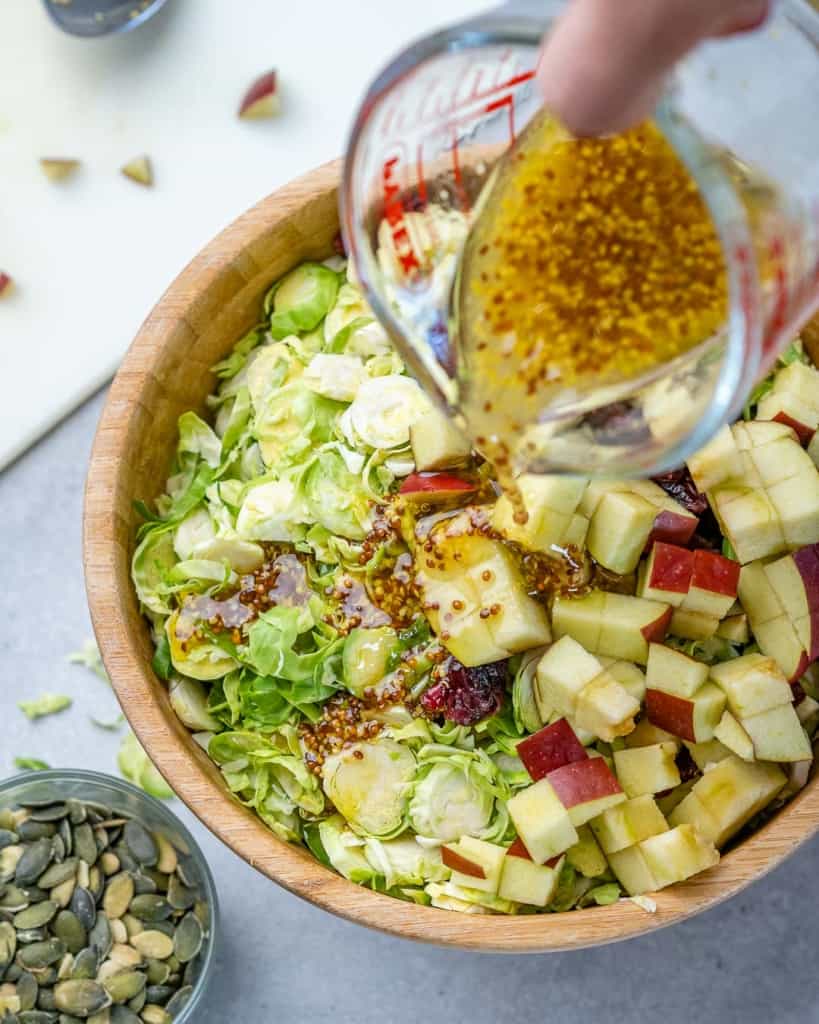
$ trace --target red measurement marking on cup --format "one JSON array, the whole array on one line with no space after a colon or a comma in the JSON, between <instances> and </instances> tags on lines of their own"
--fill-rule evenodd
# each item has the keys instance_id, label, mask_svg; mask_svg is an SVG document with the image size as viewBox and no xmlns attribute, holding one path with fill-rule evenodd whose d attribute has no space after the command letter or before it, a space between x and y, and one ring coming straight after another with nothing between
<instances>
[{"instance_id":1,"label":"red measurement marking on cup","mask_svg":"<svg viewBox=\"0 0 819 1024\"><path fill-rule=\"evenodd\" d=\"M396 256L404 272L408 276L420 269L420 262L414 250L404 217L405 212L401 199L403 189L402 172L406 165L404 152L402 147L395 147L393 154L382 164L382 190L384 201L383 215L388 224Z\"/></svg>"}]
</instances>

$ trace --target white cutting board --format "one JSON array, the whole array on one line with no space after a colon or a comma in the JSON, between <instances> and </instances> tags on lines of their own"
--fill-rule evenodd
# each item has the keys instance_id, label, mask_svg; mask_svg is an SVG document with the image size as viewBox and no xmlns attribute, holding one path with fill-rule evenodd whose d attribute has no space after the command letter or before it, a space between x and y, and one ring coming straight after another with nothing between
<instances>
[{"instance_id":1,"label":"white cutting board","mask_svg":"<svg viewBox=\"0 0 819 1024\"><path fill-rule=\"evenodd\" d=\"M157 18L131 33L99 40L72 39L54 28L38 0L3 0L0 11L0 270L13 275L18 289L0 304L0 469L110 376L148 311L181 268L213 235L253 203L293 177L341 153L355 106L370 78L390 56L417 35L480 9L480 0L414 0L411 4L366 0L171 0ZM240 98L255 76L275 67L280 74L283 114L275 120L244 123L235 117ZM41 156L79 158L84 164L74 179L58 186L45 179L37 164ZM153 189L140 188L117 173L123 163L142 152L152 156L157 181Z\"/></svg>"}]
</instances>

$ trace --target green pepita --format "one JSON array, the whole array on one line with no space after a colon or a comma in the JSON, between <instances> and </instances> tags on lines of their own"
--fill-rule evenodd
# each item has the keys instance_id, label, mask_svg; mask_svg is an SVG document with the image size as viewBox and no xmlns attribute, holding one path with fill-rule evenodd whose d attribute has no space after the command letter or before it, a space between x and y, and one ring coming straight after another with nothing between
<instances>
[{"instance_id":1,"label":"green pepita","mask_svg":"<svg viewBox=\"0 0 819 1024\"><path fill-rule=\"evenodd\" d=\"M165 960L174 953L175 944L173 939L157 930L147 930L133 937L132 942L133 947L144 957L159 960Z\"/></svg>"},{"instance_id":2,"label":"green pepita","mask_svg":"<svg viewBox=\"0 0 819 1024\"><path fill-rule=\"evenodd\" d=\"M89 867L96 863L98 855L97 844L92 826L85 822L74 827L72 834L73 840L73 850L76 856L86 862Z\"/></svg>"},{"instance_id":3,"label":"green pepita","mask_svg":"<svg viewBox=\"0 0 819 1024\"><path fill-rule=\"evenodd\" d=\"M97 953L92 947L86 947L75 956L72 971L72 978L76 980L85 979L92 979L96 977L99 963L99 958Z\"/></svg>"},{"instance_id":4,"label":"green pepita","mask_svg":"<svg viewBox=\"0 0 819 1024\"><path fill-rule=\"evenodd\" d=\"M107 1008L88 1018L87 1024L111 1024L110 1009Z\"/></svg>"},{"instance_id":5,"label":"green pepita","mask_svg":"<svg viewBox=\"0 0 819 1024\"><path fill-rule=\"evenodd\" d=\"M90 931L93 927L96 921L97 915L96 902L94 897L89 890L80 886L76 886L70 902L70 910L76 916L83 927L86 931Z\"/></svg>"},{"instance_id":6,"label":"green pepita","mask_svg":"<svg viewBox=\"0 0 819 1024\"><path fill-rule=\"evenodd\" d=\"M155 1004L146 1004L141 1015L144 1024L171 1024L172 1019L168 1013L160 1006Z\"/></svg>"},{"instance_id":7,"label":"green pepita","mask_svg":"<svg viewBox=\"0 0 819 1024\"><path fill-rule=\"evenodd\" d=\"M99 864L105 877L110 877L116 874L120 869L120 861L116 854L107 850L100 855Z\"/></svg>"},{"instance_id":8,"label":"green pepita","mask_svg":"<svg viewBox=\"0 0 819 1024\"><path fill-rule=\"evenodd\" d=\"M38 1000L37 1005L39 1009L44 1011L53 1012L57 1010L56 1001L52 988L45 988L41 987L38 993Z\"/></svg>"},{"instance_id":9,"label":"green pepita","mask_svg":"<svg viewBox=\"0 0 819 1024\"><path fill-rule=\"evenodd\" d=\"M61 884L70 879L74 879L76 875L78 862L76 857L68 857L61 862L53 864L38 878L37 883L38 887L49 890Z\"/></svg>"},{"instance_id":10,"label":"green pepita","mask_svg":"<svg viewBox=\"0 0 819 1024\"><path fill-rule=\"evenodd\" d=\"M153 879L148 876L141 871L139 871L133 874L134 890L136 895L157 894L157 887Z\"/></svg>"},{"instance_id":11,"label":"green pepita","mask_svg":"<svg viewBox=\"0 0 819 1024\"><path fill-rule=\"evenodd\" d=\"M49 967L61 960L67 950L64 944L58 937L30 944L21 949L17 955L17 959L21 966L29 970L34 970Z\"/></svg>"},{"instance_id":12,"label":"green pepita","mask_svg":"<svg viewBox=\"0 0 819 1024\"><path fill-rule=\"evenodd\" d=\"M69 817L65 817L59 822L58 829L58 833L63 842L64 847L67 857L73 853L73 835L72 828Z\"/></svg>"},{"instance_id":13,"label":"green pepita","mask_svg":"<svg viewBox=\"0 0 819 1024\"><path fill-rule=\"evenodd\" d=\"M127 1006L133 1013L138 1014L142 1009L147 1001L144 987L142 991L128 1001Z\"/></svg>"},{"instance_id":14,"label":"green pepita","mask_svg":"<svg viewBox=\"0 0 819 1024\"><path fill-rule=\"evenodd\" d=\"M19 1024L58 1024L59 1020L57 1013L38 1009L31 1008L21 1012L18 1016Z\"/></svg>"},{"instance_id":15,"label":"green pepita","mask_svg":"<svg viewBox=\"0 0 819 1024\"><path fill-rule=\"evenodd\" d=\"M17 946L17 939L14 927L8 922L4 921L0 923L0 975L4 974L3 973L14 958Z\"/></svg>"},{"instance_id":16,"label":"green pepita","mask_svg":"<svg viewBox=\"0 0 819 1024\"><path fill-rule=\"evenodd\" d=\"M191 986L181 987L166 1005L166 1010L172 1019L181 1013L192 995L193 990Z\"/></svg>"},{"instance_id":17,"label":"green pepita","mask_svg":"<svg viewBox=\"0 0 819 1024\"><path fill-rule=\"evenodd\" d=\"M111 932L114 944L127 944L129 938L127 929L121 919L114 919L110 921Z\"/></svg>"},{"instance_id":18,"label":"green pepita","mask_svg":"<svg viewBox=\"0 0 819 1024\"><path fill-rule=\"evenodd\" d=\"M153 837L156 843L158 851L158 859L156 865L157 870L165 875L172 875L176 869L178 862L178 855L172 843L165 836L160 833L154 833Z\"/></svg>"},{"instance_id":19,"label":"green pepita","mask_svg":"<svg viewBox=\"0 0 819 1024\"><path fill-rule=\"evenodd\" d=\"M165 920L172 915L173 909L164 897L153 894L135 895L130 904L129 912L143 922L153 922Z\"/></svg>"},{"instance_id":20,"label":"green pepita","mask_svg":"<svg viewBox=\"0 0 819 1024\"><path fill-rule=\"evenodd\" d=\"M72 877L51 889L48 897L61 908L65 908L69 906L76 884L76 880Z\"/></svg>"},{"instance_id":21,"label":"green pepita","mask_svg":"<svg viewBox=\"0 0 819 1024\"><path fill-rule=\"evenodd\" d=\"M47 928L36 928L34 929L22 929L17 931L17 938L19 946L43 941L48 937Z\"/></svg>"},{"instance_id":22,"label":"green pepita","mask_svg":"<svg viewBox=\"0 0 819 1024\"><path fill-rule=\"evenodd\" d=\"M111 1008L110 1024L144 1024L135 1010L129 1007L118 1005Z\"/></svg>"},{"instance_id":23,"label":"green pepita","mask_svg":"<svg viewBox=\"0 0 819 1024\"><path fill-rule=\"evenodd\" d=\"M147 829L138 821L131 819L124 825L123 836L124 842L137 862L146 866L156 866L159 856L159 850L153 837Z\"/></svg>"},{"instance_id":24,"label":"green pepita","mask_svg":"<svg viewBox=\"0 0 819 1024\"><path fill-rule=\"evenodd\" d=\"M0 851L8 846L17 844L19 837L17 832L11 829L4 828L0 828Z\"/></svg>"},{"instance_id":25,"label":"green pepita","mask_svg":"<svg viewBox=\"0 0 819 1024\"><path fill-rule=\"evenodd\" d=\"M61 836L56 835L52 837L52 849L53 859L55 862L60 863L65 859L66 853L66 848Z\"/></svg>"},{"instance_id":26,"label":"green pepita","mask_svg":"<svg viewBox=\"0 0 819 1024\"><path fill-rule=\"evenodd\" d=\"M122 1004L133 998L144 989L146 982L145 975L138 971L127 971L113 975L105 980L104 987L114 1003Z\"/></svg>"},{"instance_id":27,"label":"green pepita","mask_svg":"<svg viewBox=\"0 0 819 1024\"><path fill-rule=\"evenodd\" d=\"M109 919L121 918L128 911L134 897L134 881L128 873L121 872L110 879L102 901L103 910Z\"/></svg>"},{"instance_id":28,"label":"green pepita","mask_svg":"<svg viewBox=\"0 0 819 1024\"><path fill-rule=\"evenodd\" d=\"M148 987L146 991L147 995L147 1002L164 1006L174 994L176 990L173 986L167 985L153 985Z\"/></svg>"},{"instance_id":29,"label":"green pepita","mask_svg":"<svg viewBox=\"0 0 819 1024\"><path fill-rule=\"evenodd\" d=\"M0 899L0 909L11 913L15 913L23 909L28 905L30 901L25 891L11 882L3 887Z\"/></svg>"},{"instance_id":30,"label":"green pepita","mask_svg":"<svg viewBox=\"0 0 819 1024\"><path fill-rule=\"evenodd\" d=\"M15 875L15 882L21 886L33 884L45 871L51 863L53 856L53 849L51 839L44 837L36 840L25 848L16 866ZM0 857L15 847L10 847L0 853Z\"/></svg>"},{"instance_id":31,"label":"green pepita","mask_svg":"<svg viewBox=\"0 0 819 1024\"><path fill-rule=\"evenodd\" d=\"M15 878L16 869L24 852L24 846L15 844L6 847L0 850L0 883L8 882Z\"/></svg>"},{"instance_id":32,"label":"green pepita","mask_svg":"<svg viewBox=\"0 0 819 1024\"><path fill-rule=\"evenodd\" d=\"M32 842L37 839L42 838L52 838L56 833L57 829L54 824L46 822L40 822L30 819L28 819L19 825L17 830L20 841L27 842Z\"/></svg>"},{"instance_id":33,"label":"green pepita","mask_svg":"<svg viewBox=\"0 0 819 1024\"><path fill-rule=\"evenodd\" d=\"M86 1018L104 1009L111 1004L111 998L103 986L92 980L70 980L59 983L54 990L54 996L56 1005L59 1010L75 1015L81 1018Z\"/></svg>"},{"instance_id":34,"label":"green pepita","mask_svg":"<svg viewBox=\"0 0 819 1024\"><path fill-rule=\"evenodd\" d=\"M49 900L35 904L16 914L13 920L14 927L18 930L35 929L42 928L52 920L58 911L57 904Z\"/></svg>"},{"instance_id":35,"label":"green pepita","mask_svg":"<svg viewBox=\"0 0 819 1024\"><path fill-rule=\"evenodd\" d=\"M113 941L109 922L107 917L103 914L99 914L93 928L89 931L88 938L89 945L95 950L101 959L107 956L111 948Z\"/></svg>"},{"instance_id":36,"label":"green pepita","mask_svg":"<svg viewBox=\"0 0 819 1024\"><path fill-rule=\"evenodd\" d=\"M123 967L132 968L143 964L143 955L134 947L127 944L115 944L112 948L110 955L110 959Z\"/></svg>"},{"instance_id":37,"label":"green pepita","mask_svg":"<svg viewBox=\"0 0 819 1024\"><path fill-rule=\"evenodd\" d=\"M20 1009L23 1011L35 1009L38 995L38 984L34 976L29 972L23 970L16 982L16 991L17 995L20 1000Z\"/></svg>"},{"instance_id":38,"label":"green pepita","mask_svg":"<svg viewBox=\"0 0 819 1024\"><path fill-rule=\"evenodd\" d=\"M78 915L72 910L67 909L59 912L52 927L55 935L63 941L68 951L74 955L78 955L88 944L88 930L83 924Z\"/></svg>"},{"instance_id":39,"label":"green pepita","mask_svg":"<svg viewBox=\"0 0 819 1024\"><path fill-rule=\"evenodd\" d=\"M189 888L182 883L176 874L170 876L168 883L167 896L168 901L175 910L187 910L193 907L196 900L196 896L194 890Z\"/></svg>"},{"instance_id":40,"label":"green pepita","mask_svg":"<svg viewBox=\"0 0 819 1024\"><path fill-rule=\"evenodd\" d=\"M33 809L29 819L38 822L56 822L65 817L68 813L68 808L65 802L52 803L47 806Z\"/></svg>"},{"instance_id":41,"label":"green pepita","mask_svg":"<svg viewBox=\"0 0 819 1024\"><path fill-rule=\"evenodd\" d=\"M173 950L178 961L184 964L188 963L199 953L204 937L202 926L194 914L185 914L178 926L173 941Z\"/></svg>"},{"instance_id":42,"label":"green pepita","mask_svg":"<svg viewBox=\"0 0 819 1024\"><path fill-rule=\"evenodd\" d=\"M166 963L152 959L148 959L147 964L147 978L149 986L163 986L167 980L170 974L170 969Z\"/></svg>"}]
</instances>

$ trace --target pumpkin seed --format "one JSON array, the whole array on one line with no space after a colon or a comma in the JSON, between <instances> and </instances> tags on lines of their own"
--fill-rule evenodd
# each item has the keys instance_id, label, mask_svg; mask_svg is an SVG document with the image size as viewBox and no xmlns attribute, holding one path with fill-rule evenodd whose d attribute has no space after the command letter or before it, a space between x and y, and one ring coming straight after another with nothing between
<instances>
[{"instance_id":1,"label":"pumpkin seed","mask_svg":"<svg viewBox=\"0 0 819 1024\"><path fill-rule=\"evenodd\" d=\"M178 926L173 941L173 950L180 963L187 964L197 955L202 947L204 936L201 925L194 914L185 914Z\"/></svg>"},{"instance_id":2,"label":"pumpkin seed","mask_svg":"<svg viewBox=\"0 0 819 1024\"><path fill-rule=\"evenodd\" d=\"M57 1010L56 1001L53 990L49 988L45 988L41 987L38 993L38 998L37 1005L39 1010L51 1012Z\"/></svg>"},{"instance_id":3,"label":"pumpkin seed","mask_svg":"<svg viewBox=\"0 0 819 1024\"><path fill-rule=\"evenodd\" d=\"M58 1024L59 1018L56 1013L32 1008L30 1008L21 1012L18 1016L20 1024Z\"/></svg>"},{"instance_id":4,"label":"pumpkin seed","mask_svg":"<svg viewBox=\"0 0 819 1024\"><path fill-rule=\"evenodd\" d=\"M105 851L111 845L111 838L106 830L102 827L98 825L94 827L93 832L98 855Z\"/></svg>"},{"instance_id":5,"label":"pumpkin seed","mask_svg":"<svg viewBox=\"0 0 819 1024\"><path fill-rule=\"evenodd\" d=\"M110 1024L143 1024L140 1018L132 1008L118 1005L111 1008Z\"/></svg>"},{"instance_id":6,"label":"pumpkin seed","mask_svg":"<svg viewBox=\"0 0 819 1024\"><path fill-rule=\"evenodd\" d=\"M17 946L17 939L14 927L8 922L0 922L0 974L1 976L14 958Z\"/></svg>"},{"instance_id":7,"label":"pumpkin seed","mask_svg":"<svg viewBox=\"0 0 819 1024\"><path fill-rule=\"evenodd\" d=\"M62 839L59 835L52 836L52 849L53 859L56 863L60 863L65 859L66 853L65 845Z\"/></svg>"},{"instance_id":8,"label":"pumpkin seed","mask_svg":"<svg viewBox=\"0 0 819 1024\"><path fill-rule=\"evenodd\" d=\"M98 915L94 927L88 932L88 941L90 946L96 951L100 958L107 956L111 948L113 941L109 922L107 918L104 914Z\"/></svg>"},{"instance_id":9,"label":"pumpkin seed","mask_svg":"<svg viewBox=\"0 0 819 1024\"><path fill-rule=\"evenodd\" d=\"M153 894L144 894L134 896L130 903L129 912L143 922L153 922L165 920L172 915L173 909L164 897Z\"/></svg>"},{"instance_id":10,"label":"pumpkin seed","mask_svg":"<svg viewBox=\"0 0 819 1024\"><path fill-rule=\"evenodd\" d=\"M0 828L0 850L18 843L19 835L17 832L11 829L4 828Z\"/></svg>"},{"instance_id":11,"label":"pumpkin seed","mask_svg":"<svg viewBox=\"0 0 819 1024\"><path fill-rule=\"evenodd\" d=\"M80 887L88 889L90 881L90 870L88 865L84 860L79 860L77 867L76 882Z\"/></svg>"},{"instance_id":12,"label":"pumpkin seed","mask_svg":"<svg viewBox=\"0 0 819 1024\"><path fill-rule=\"evenodd\" d=\"M137 895L153 894L157 894L157 887L153 879L152 879L140 871L133 875L134 886L134 890Z\"/></svg>"},{"instance_id":13,"label":"pumpkin seed","mask_svg":"<svg viewBox=\"0 0 819 1024\"><path fill-rule=\"evenodd\" d=\"M134 882L129 874L122 872L110 879L102 901L103 910L109 919L121 918L128 910L134 898Z\"/></svg>"},{"instance_id":14,"label":"pumpkin seed","mask_svg":"<svg viewBox=\"0 0 819 1024\"><path fill-rule=\"evenodd\" d=\"M30 971L34 976L40 988L51 986L57 982L57 972L54 967L50 966L45 968L31 968Z\"/></svg>"},{"instance_id":15,"label":"pumpkin seed","mask_svg":"<svg viewBox=\"0 0 819 1024\"><path fill-rule=\"evenodd\" d=\"M77 871L78 862L76 857L69 857L58 863L52 864L39 878L37 882L38 887L45 889L51 889L70 879L74 879L76 875Z\"/></svg>"},{"instance_id":16,"label":"pumpkin seed","mask_svg":"<svg viewBox=\"0 0 819 1024\"><path fill-rule=\"evenodd\" d=\"M209 905L203 900L197 900L194 905L193 912L201 924L204 931L207 932L210 925L210 916Z\"/></svg>"},{"instance_id":17,"label":"pumpkin seed","mask_svg":"<svg viewBox=\"0 0 819 1024\"><path fill-rule=\"evenodd\" d=\"M174 940L160 931L152 930L146 930L132 938L132 945L143 957L159 960L165 960L174 953Z\"/></svg>"},{"instance_id":18,"label":"pumpkin seed","mask_svg":"<svg viewBox=\"0 0 819 1024\"><path fill-rule=\"evenodd\" d=\"M106 851L99 857L99 864L105 877L110 877L116 874L120 869L120 861L116 854L110 851Z\"/></svg>"},{"instance_id":19,"label":"pumpkin seed","mask_svg":"<svg viewBox=\"0 0 819 1024\"><path fill-rule=\"evenodd\" d=\"M89 867L96 863L98 855L97 843L95 837L92 827L86 822L75 826L72 832L73 844L73 849L76 856L86 862Z\"/></svg>"},{"instance_id":20,"label":"pumpkin seed","mask_svg":"<svg viewBox=\"0 0 819 1024\"><path fill-rule=\"evenodd\" d=\"M109 959L104 961L100 966L97 972L96 979L100 984L104 984L107 979L127 969L127 967L118 961Z\"/></svg>"},{"instance_id":21,"label":"pumpkin seed","mask_svg":"<svg viewBox=\"0 0 819 1024\"><path fill-rule=\"evenodd\" d=\"M88 931L75 911L66 909L59 912L52 927L54 934L64 942L67 949L71 954L76 955L88 945Z\"/></svg>"},{"instance_id":22,"label":"pumpkin seed","mask_svg":"<svg viewBox=\"0 0 819 1024\"><path fill-rule=\"evenodd\" d=\"M151 834L138 820L132 819L126 822L123 831L123 838L126 845L133 856L140 864L147 866L156 866L159 856L158 846Z\"/></svg>"},{"instance_id":23,"label":"pumpkin seed","mask_svg":"<svg viewBox=\"0 0 819 1024\"><path fill-rule=\"evenodd\" d=\"M68 808L66 802L56 802L44 807L33 809L29 820L36 822L56 822L65 817L68 813Z\"/></svg>"},{"instance_id":24,"label":"pumpkin seed","mask_svg":"<svg viewBox=\"0 0 819 1024\"><path fill-rule=\"evenodd\" d=\"M147 1003L143 1010L141 1016L144 1024L171 1024L172 1019L168 1013L159 1005Z\"/></svg>"},{"instance_id":25,"label":"pumpkin seed","mask_svg":"<svg viewBox=\"0 0 819 1024\"><path fill-rule=\"evenodd\" d=\"M80 1019L68 1014L60 1014L58 1020L58 1024L84 1024ZM89 1022L90 1020L93 1018L89 1018Z\"/></svg>"},{"instance_id":26,"label":"pumpkin seed","mask_svg":"<svg viewBox=\"0 0 819 1024\"><path fill-rule=\"evenodd\" d=\"M48 937L46 928L37 928L35 929L23 929L17 931L18 944L23 945L44 941Z\"/></svg>"},{"instance_id":27,"label":"pumpkin seed","mask_svg":"<svg viewBox=\"0 0 819 1024\"><path fill-rule=\"evenodd\" d=\"M125 971L106 979L103 984L105 989L114 1003L120 1004L125 1003L142 991L146 984L146 979L143 973L136 971Z\"/></svg>"},{"instance_id":28,"label":"pumpkin seed","mask_svg":"<svg viewBox=\"0 0 819 1024\"><path fill-rule=\"evenodd\" d=\"M176 869L178 862L178 855L173 845L167 837L158 832L153 834L153 838L156 844L158 852L158 858L156 864L157 870L167 876L173 874Z\"/></svg>"},{"instance_id":29,"label":"pumpkin seed","mask_svg":"<svg viewBox=\"0 0 819 1024\"><path fill-rule=\"evenodd\" d=\"M45 837L36 840L25 848L16 866L15 875L15 881L19 885L33 884L45 871L51 863L53 856L53 847L50 839ZM9 851L16 847L8 847L0 856Z\"/></svg>"},{"instance_id":30,"label":"pumpkin seed","mask_svg":"<svg viewBox=\"0 0 819 1024\"><path fill-rule=\"evenodd\" d=\"M103 875L99 867L95 865L90 869L88 889L93 896L97 903L102 895L104 890L105 880Z\"/></svg>"},{"instance_id":31,"label":"pumpkin seed","mask_svg":"<svg viewBox=\"0 0 819 1024\"><path fill-rule=\"evenodd\" d=\"M63 958L66 951L65 945L58 937L35 943L26 946L18 952L17 959L21 966L29 970L49 967Z\"/></svg>"},{"instance_id":32,"label":"pumpkin seed","mask_svg":"<svg viewBox=\"0 0 819 1024\"><path fill-rule=\"evenodd\" d=\"M127 944L129 939L127 930L121 919L115 919L110 922L111 931L114 944Z\"/></svg>"},{"instance_id":33,"label":"pumpkin seed","mask_svg":"<svg viewBox=\"0 0 819 1024\"><path fill-rule=\"evenodd\" d=\"M115 944L112 948L110 955L110 959L125 967L135 967L142 964L143 960L143 956L136 948L126 944Z\"/></svg>"},{"instance_id":34,"label":"pumpkin seed","mask_svg":"<svg viewBox=\"0 0 819 1024\"><path fill-rule=\"evenodd\" d=\"M97 915L96 902L91 892L87 889L80 886L76 886L70 902L70 910L79 920L83 928L87 931L92 929L96 921Z\"/></svg>"},{"instance_id":35,"label":"pumpkin seed","mask_svg":"<svg viewBox=\"0 0 819 1024\"><path fill-rule=\"evenodd\" d=\"M58 834L62 840L67 857L73 853L73 837L72 828L69 817L65 817L59 822L58 829Z\"/></svg>"},{"instance_id":36,"label":"pumpkin seed","mask_svg":"<svg viewBox=\"0 0 819 1024\"><path fill-rule=\"evenodd\" d=\"M145 991L145 987L138 994L128 1001L127 1006L131 1011L137 1014L141 1011L147 1001Z\"/></svg>"},{"instance_id":37,"label":"pumpkin seed","mask_svg":"<svg viewBox=\"0 0 819 1024\"><path fill-rule=\"evenodd\" d=\"M4 887L2 896L0 898L0 909L9 911L15 913L27 906L30 901L25 891L21 888L11 883Z\"/></svg>"},{"instance_id":38,"label":"pumpkin seed","mask_svg":"<svg viewBox=\"0 0 819 1024\"><path fill-rule=\"evenodd\" d=\"M85 806L88 819L95 823L107 820L113 817L112 809L102 802L94 801L86 801Z\"/></svg>"},{"instance_id":39,"label":"pumpkin seed","mask_svg":"<svg viewBox=\"0 0 819 1024\"><path fill-rule=\"evenodd\" d=\"M57 904L49 900L35 904L16 914L13 921L14 927L20 930L41 928L50 922L56 914L58 909Z\"/></svg>"},{"instance_id":40,"label":"pumpkin seed","mask_svg":"<svg viewBox=\"0 0 819 1024\"><path fill-rule=\"evenodd\" d=\"M65 908L69 906L76 884L76 880L72 877L51 889L48 897L61 908Z\"/></svg>"},{"instance_id":41,"label":"pumpkin seed","mask_svg":"<svg viewBox=\"0 0 819 1024\"><path fill-rule=\"evenodd\" d=\"M146 972L149 986L161 986L165 984L171 972L167 963L149 958L146 963Z\"/></svg>"},{"instance_id":42,"label":"pumpkin seed","mask_svg":"<svg viewBox=\"0 0 819 1024\"><path fill-rule=\"evenodd\" d=\"M70 952L63 957L58 966L57 975L57 980L60 981L72 978L73 974L73 969L74 957Z\"/></svg>"},{"instance_id":43,"label":"pumpkin seed","mask_svg":"<svg viewBox=\"0 0 819 1024\"><path fill-rule=\"evenodd\" d=\"M78 980L83 979L94 979L98 970L99 958L97 953L92 947L86 947L75 956L72 971L72 979Z\"/></svg>"},{"instance_id":44,"label":"pumpkin seed","mask_svg":"<svg viewBox=\"0 0 819 1024\"><path fill-rule=\"evenodd\" d=\"M14 995L0 996L0 1012L4 1015L0 1019L6 1024L11 1020L15 1024L19 1024L19 1018L16 1013L19 1009L19 999Z\"/></svg>"},{"instance_id":45,"label":"pumpkin seed","mask_svg":"<svg viewBox=\"0 0 819 1024\"><path fill-rule=\"evenodd\" d=\"M56 1005L59 1010L81 1017L88 1017L111 1005L111 998L102 985L95 981L82 979L65 981L58 984L53 991Z\"/></svg>"},{"instance_id":46,"label":"pumpkin seed","mask_svg":"<svg viewBox=\"0 0 819 1024\"><path fill-rule=\"evenodd\" d=\"M22 1011L31 1010L36 1006L38 991L38 984L34 976L29 972L23 970L16 982L16 993L20 1001L20 1008Z\"/></svg>"},{"instance_id":47,"label":"pumpkin seed","mask_svg":"<svg viewBox=\"0 0 819 1024\"><path fill-rule=\"evenodd\" d=\"M38 822L31 819L27 819L18 826L17 832L20 840L24 842L32 842L41 838L52 838L56 833L57 829L54 824L45 822Z\"/></svg>"},{"instance_id":48,"label":"pumpkin seed","mask_svg":"<svg viewBox=\"0 0 819 1024\"><path fill-rule=\"evenodd\" d=\"M69 798L66 802L68 809L68 819L72 825L78 825L85 821L87 813L85 804L77 799Z\"/></svg>"},{"instance_id":49,"label":"pumpkin seed","mask_svg":"<svg viewBox=\"0 0 819 1024\"><path fill-rule=\"evenodd\" d=\"M180 1013L184 1008L193 992L192 986L185 986L180 988L166 1005L166 1011L172 1019Z\"/></svg>"},{"instance_id":50,"label":"pumpkin seed","mask_svg":"<svg viewBox=\"0 0 819 1024\"><path fill-rule=\"evenodd\" d=\"M173 986L167 985L152 985L147 987L146 991L147 995L147 1001L150 1003L164 1006L174 994L176 990Z\"/></svg>"},{"instance_id":51,"label":"pumpkin seed","mask_svg":"<svg viewBox=\"0 0 819 1024\"><path fill-rule=\"evenodd\" d=\"M172 974L180 971L181 965L174 953L167 961L166 961ZM169 982L170 984L170 977Z\"/></svg>"},{"instance_id":52,"label":"pumpkin seed","mask_svg":"<svg viewBox=\"0 0 819 1024\"><path fill-rule=\"evenodd\" d=\"M93 1015L87 1019L87 1024L110 1024L111 1021L110 1010L107 1008Z\"/></svg>"},{"instance_id":53,"label":"pumpkin seed","mask_svg":"<svg viewBox=\"0 0 819 1024\"><path fill-rule=\"evenodd\" d=\"M0 883L8 882L15 878L16 870L25 850L24 846L15 844L7 846L0 851Z\"/></svg>"}]
</instances>

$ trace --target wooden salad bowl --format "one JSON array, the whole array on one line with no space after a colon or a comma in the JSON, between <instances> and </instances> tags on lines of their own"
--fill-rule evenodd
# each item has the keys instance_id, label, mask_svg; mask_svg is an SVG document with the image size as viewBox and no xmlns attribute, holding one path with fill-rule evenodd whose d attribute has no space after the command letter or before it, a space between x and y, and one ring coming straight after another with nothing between
<instances>
[{"instance_id":1,"label":"wooden salad bowl","mask_svg":"<svg viewBox=\"0 0 819 1024\"><path fill-rule=\"evenodd\" d=\"M715 869L656 895L656 913L649 913L629 901L575 912L514 917L468 915L410 904L355 885L320 864L305 850L277 839L252 812L231 798L219 772L173 713L166 689L151 670L152 643L130 580L130 563L138 519L131 502L153 497L163 486L175 447L177 417L187 409L201 409L216 380L209 370L259 318L260 299L273 281L302 260L327 258L338 230L337 193L341 165L332 163L313 171L262 201L220 234L180 274L145 321L115 377L96 434L87 483L84 516L84 561L90 609L102 656L126 716L150 756L177 793L204 824L250 864L293 893L344 918L403 937L480 951L535 952L585 947L625 939L677 922L718 904L772 869L819 829L819 786L815 779L765 827L727 854Z\"/></svg>"}]
</instances>

